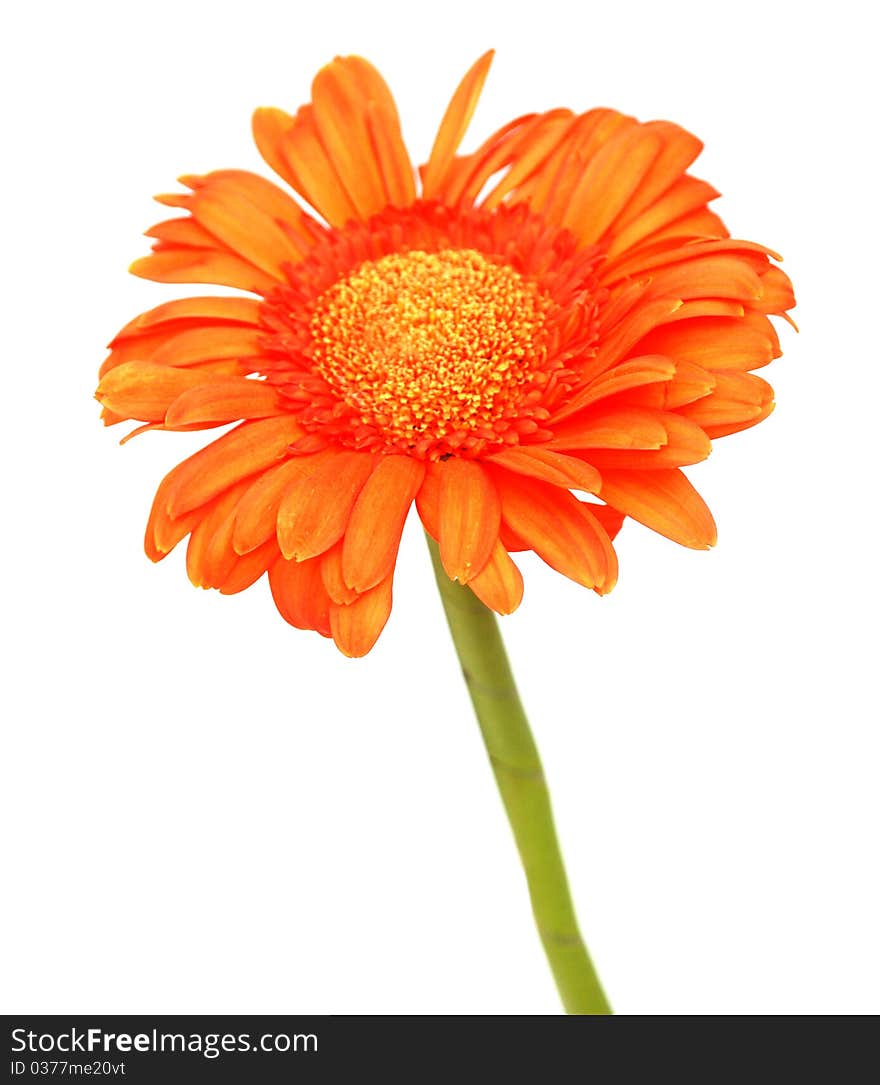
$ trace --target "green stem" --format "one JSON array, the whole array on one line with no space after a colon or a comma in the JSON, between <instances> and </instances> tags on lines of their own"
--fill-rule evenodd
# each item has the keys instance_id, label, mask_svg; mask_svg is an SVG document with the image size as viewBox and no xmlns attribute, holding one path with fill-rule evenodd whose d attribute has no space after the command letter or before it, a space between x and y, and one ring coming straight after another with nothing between
<instances>
[{"instance_id":1,"label":"green stem","mask_svg":"<svg viewBox=\"0 0 880 1085\"><path fill-rule=\"evenodd\" d=\"M567 1014L608 1015L612 1012L579 931L553 821L549 794L539 756L517 690L495 616L468 588L450 580L442 566L437 545L428 539L435 575L451 633L496 780L525 871L535 922Z\"/></svg>"}]
</instances>

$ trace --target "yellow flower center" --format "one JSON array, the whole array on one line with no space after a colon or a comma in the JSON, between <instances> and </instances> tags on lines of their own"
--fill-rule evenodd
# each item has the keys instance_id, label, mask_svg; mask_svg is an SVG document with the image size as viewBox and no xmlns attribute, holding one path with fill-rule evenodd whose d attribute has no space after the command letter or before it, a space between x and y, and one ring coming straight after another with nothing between
<instances>
[{"instance_id":1,"label":"yellow flower center","mask_svg":"<svg viewBox=\"0 0 880 1085\"><path fill-rule=\"evenodd\" d=\"M413 251L391 254L364 264L320 295L311 320L315 367L342 399L356 410L367 426L375 426L392 442L455 442L469 435L496 436L503 420L514 416L530 377L546 356L542 334L550 300L509 266L494 263L472 249L448 249L435 252Z\"/></svg>"}]
</instances>

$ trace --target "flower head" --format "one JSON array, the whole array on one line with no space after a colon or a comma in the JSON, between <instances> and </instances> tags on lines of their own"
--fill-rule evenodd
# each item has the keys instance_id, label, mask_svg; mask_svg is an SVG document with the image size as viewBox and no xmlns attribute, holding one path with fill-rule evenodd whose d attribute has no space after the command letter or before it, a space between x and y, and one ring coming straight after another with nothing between
<instances>
[{"instance_id":1,"label":"flower head","mask_svg":"<svg viewBox=\"0 0 880 1085\"><path fill-rule=\"evenodd\" d=\"M671 122L642 123L607 108L576 115L565 108L516 118L469 155L456 154L492 59L489 53L472 66L452 98L417 186L391 94L377 71L360 57L337 58L315 76L311 102L293 114L260 108L254 116L254 140L267 163L323 220L309 214L286 190L253 173L230 170L180 178L188 191L157 199L186 213L152 227L153 253L132 265L133 273L162 282L219 284L250 296L194 297L166 303L135 318L113 339L97 393L106 424L138 419L142 429L191 430L238 424L171 471L159 486L146 531L146 553L157 562L188 535L187 566L192 583L234 594L267 574L276 606L288 623L329 636L349 656L369 652L390 615L393 573L403 525L414 501L427 532L438 541L444 568L500 614L518 607L524 584L510 553L532 549L555 570L603 594L618 577L612 540L626 515L687 547L706 549L716 541L713 517L680 468L705 459L714 439L757 424L773 410L771 386L753 373L781 353L768 314L783 315L795 304L789 281L763 246L733 239L708 205L719 193L687 172L702 145Z\"/></svg>"}]
</instances>

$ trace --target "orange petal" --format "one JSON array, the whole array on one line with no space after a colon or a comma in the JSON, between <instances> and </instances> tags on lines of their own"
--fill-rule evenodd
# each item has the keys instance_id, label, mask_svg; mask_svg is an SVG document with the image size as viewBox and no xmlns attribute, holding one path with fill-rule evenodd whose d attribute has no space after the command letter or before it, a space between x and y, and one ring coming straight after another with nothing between
<instances>
[{"instance_id":1,"label":"orange petal","mask_svg":"<svg viewBox=\"0 0 880 1085\"><path fill-rule=\"evenodd\" d=\"M657 355L647 355L623 362L594 380L586 391L579 396L580 409L584 409L594 403L629 390L670 380L675 376L675 365L670 358ZM554 434L560 428L555 426Z\"/></svg>"},{"instance_id":2,"label":"orange petal","mask_svg":"<svg viewBox=\"0 0 880 1085\"><path fill-rule=\"evenodd\" d=\"M186 536L191 534L214 507L219 498L177 519L172 519L164 512L152 511L145 537L145 552L151 561L158 562L165 558Z\"/></svg>"},{"instance_id":3,"label":"orange petal","mask_svg":"<svg viewBox=\"0 0 880 1085\"><path fill-rule=\"evenodd\" d=\"M654 330L641 345L645 349L655 350L675 360L689 361L710 370L721 369L751 370L765 366L780 355L779 342L775 330L767 317L758 313L748 312L742 318L716 317L699 317L666 325Z\"/></svg>"},{"instance_id":4,"label":"orange petal","mask_svg":"<svg viewBox=\"0 0 880 1085\"><path fill-rule=\"evenodd\" d=\"M783 261L782 255L762 243L729 237L724 238L679 240L675 245L676 258L684 260L698 258L707 253L733 253L750 262L761 273L771 266L769 260Z\"/></svg>"},{"instance_id":5,"label":"orange petal","mask_svg":"<svg viewBox=\"0 0 880 1085\"><path fill-rule=\"evenodd\" d=\"M233 188L220 185L211 185L197 191L192 202L192 214L195 220L236 254L279 281L285 281L285 265L298 262L305 251L305 246L295 244L288 233L281 229L270 215L253 204L249 199Z\"/></svg>"},{"instance_id":6,"label":"orange petal","mask_svg":"<svg viewBox=\"0 0 880 1085\"><path fill-rule=\"evenodd\" d=\"M104 375L95 394L97 399L103 406L126 419L134 419L144 421L162 421L170 404L183 393L205 380L204 375L189 370L172 368L150 362L126 362L112 369Z\"/></svg>"},{"instance_id":7,"label":"orange petal","mask_svg":"<svg viewBox=\"0 0 880 1085\"><path fill-rule=\"evenodd\" d=\"M200 385L180 394L169 407L165 419L166 425L173 428L202 423L222 424L239 420L265 418L279 413L279 398L275 387L264 382L241 377L232 377L224 380Z\"/></svg>"},{"instance_id":8,"label":"orange petal","mask_svg":"<svg viewBox=\"0 0 880 1085\"><path fill-rule=\"evenodd\" d=\"M571 129L573 115L567 110L555 110L529 119L507 151L510 167L481 203L488 210L497 208L508 194L515 191L519 186L544 165ZM491 174L486 175L486 168L469 181L468 194L475 198Z\"/></svg>"},{"instance_id":9,"label":"orange petal","mask_svg":"<svg viewBox=\"0 0 880 1085\"><path fill-rule=\"evenodd\" d=\"M607 335L610 330L619 328L645 301L648 284L645 279L623 282L608 288L608 297L602 307L601 316L604 333Z\"/></svg>"},{"instance_id":10,"label":"orange petal","mask_svg":"<svg viewBox=\"0 0 880 1085\"><path fill-rule=\"evenodd\" d=\"M469 581L469 586L476 596L488 607L500 614L510 614L518 608L522 599L524 587L522 574L500 541L496 542L490 557L478 574Z\"/></svg>"},{"instance_id":11,"label":"orange petal","mask_svg":"<svg viewBox=\"0 0 880 1085\"><path fill-rule=\"evenodd\" d=\"M215 331L217 341L222 341L223 333L244 332L254 335L258 329L229 324L214 324L179 321L172 321L158 326L155 330L147 330L142 334L115 341L111 352L101 365L99 372L101 377L119 365L131 361L144 362L157 360L155 356L171 339L185 333ZM233 356L218 359L196 360L186 364L210 367L210 373L246 373L248 369ZM167 364L160 357L159 364Z\"/></svg>"},{"instance_id":12,"label":"orange petal","mask_svg":"<svg viewBox=\"0 0 880 1085\"><path fill-rule=\"evenodd\" d=\"M208 283L237 288L257 294L267 294L277 286L277 279L255 267L247 261L226 252L189 248L175 248L153 253L134 262L128 270L133 274L143 278L166 283Z\"/></svg>"},{"instance_id":13,"label":"orange petal","mask_svg":"<svg viewBox=\"0 0 880 1085\"><path fill-rule=\"evenodd\" d=\"M775 404L772 398L763 404L757 415L750 412L749 417L723 423L712 424L708 423L700 424L707 436L712 440L748 429L756 425L768 417L774 410Z\"/></svg>"},{"instance_id":14,"label":"orange petal","mask_svg":"<svg viewBox=\"0 0 880 1085\"><path fill-rule=\"evenodd\" d=\"M479 58L466 74L454 93L441 122L430 156L423 173L423 198L429 199L436 195L436 191L441 185L472 117L494 55L494 50L489 50Z\"/></svg>"},{"instance_id":15,"label":"orange petal","mask_svg":"<svg viewBox=\"0 0 880 1085\"><path fill-rule=\"evenodd\" d=\"M601 238L636 190L660 152L662 145L660 137L640 124L619 131L603 145L588 163L574 191L561 224L572 232L585 244L595 243Z\"/></svg>"},{"instance_id":16,"label":"orange petal","mask_svg":"<svg viewBox=\"0 0 880 1085\"><path fill-rule=\"evenodd\" d=\"M610 540L614 540L621 528L625 517L623 513L607 505L590 503L589 508L590 513L597 519L607 534Z\"/></svg>"},{"instance_id":17,"label":"orange petal","mask_svg":"<svg viewBox=\"0 0 880 1085\"><path fill-rule=\"evenodd\" d=\"M663 446L655 449L596 449L589 452L590 461L601 473L603 478L602 497L607 497L604 482L606 469L648 469L653 470L691 465L703 461L711 453L711 442L699 425L675 413L669 412L656 412L655 418L665 431Z\"/></svg>"},{"instance_id":18,"label":"orange petal","mask_svg":"<svg viewBox=\"0 0 880 1085\"><path fill-rule=\"evenodd\" d=\"M338 58L320 70L312 84L312 97L315 121L320 138L336 173L361 217L365 219L383 209L388 203L385 167L379 157L375 136L380 133L386 163L390 166L389 178L395 186L409 172L413 196L412 169L402 140L396 108L388 88L375 68L360 57ZM372 132L368 111L373 106Z\"/></svg>"},{"instance_id":19,"label":"orange petal","mask_svg":"<svg viewBox=\"0 0 880 1085\"><path fill-rule=\"evenodd\" d=\"M194 190L197 195L207 189L230 194L240 195L279 225L283 227L289 236L310 247L313 239L314 222L300 207L292 197L271 181L260 175L246 170L224 169L201 175L182 176L179 180ZM196 197L192 196L187 206L193 207Z\"/></svg>"},{"instance_id":20,"label":"orange petal","mask_svg":"<svg viewBox=\"0 0 880 1085\"><path fill-rule=\"evenodd\" d=\"M598 494L601 484L601 478L597 471L584 461L561 454L545 446L526 446L512 448L490 456L487 461L501 466L512 472L541 480L568 489L575 489Z\"/></svg>"},{"instance_id":21,"label":"orange petal","mask_svg":"<svg viewBox=\"0 0 880 1085\"><path fill-rule=\"evenodd\" d=\"M722 219L716 214L707 208L703 208L675 220L661 229L654 232L649 239L653 242L665 238L670 238L690 240L695 238L706 239L723 239L729 237L729 233Z\"/></svg>"},{"instance_id":22,"label":"orange petal","mask_svg":"<svg viewBox=\"0 0 880 1085\"><path fill-rule=\"evenodd\" d=\"M611 328L597 349L595 355L586 365L582 374L584 380L589 383L585 389L573 396L551 417L550 424L573 415L594 399L591 387L596 378L626 359L626 355L654 328L663 323L681 306L682 302L675 298L658 298L639 304L637 308L623 319L617 327Z\"/></svg>"},{"instance_id":23,"label":"orange petal","mask_svg":"<svg viewBox=\"0 0 880 1085\"><path fill-rule=\"evenodd\" d=\"M252 134L258 150L268 165L292 187L297 188L295 175L288 164L283 150L284 140L294 123L294 117L283 110L273 107L261 107L256 109L252 117Z\"/></svg>"},{"instance_id":24,"label":"orange petal","mask_svg":"<svg viewBox=\"0 0 880 1085\"><path fill-rule=\"evenodd\" d=\"M591 412L588 416L581 415L554 428L554 436L550 444L555 448L582 449L656 449L666 443L666 430L654 412L629 408L612 409L605 408ZM599 492L597 487L591 492Z\"/></svg>"},{"instance_id":25,"label":"orange petal","mask_svg":"<svg viewBox=\"0 0 880 1085\"><path fill-rule=\"evenodd\" d=\"M566 214L579 181L586 169L587 157L577 147L571 146L569 141L563 141L559 149L566 149L565 156L553 175L542 187L546 189L546 194L541 198L532 196L529 200L531 209L555 225L560 225ZM553 155L537 177L539 187L542 179L541 172L549 177Z\"/></svg>"},{"instance_id":26,"label":"orange petal","mask_svg":"<svg viewBox=\"0 0 880 1085\"><path fill-rule=\"evenodd\" d=\"M595 356L589 364L585 376L592 379L625 359L630 350L655 327L668 321L683 304L680 298L672 296L644 300L616 327L609 330L598 346Z\"/></svg>"},{"instance_id":27,"label":"orange petal","mask_svg":"<svg viewBox=\"0 0 880 1085\"><path fill-rule=\"evenodd\" d=\"M534 210L556 224L561 224L569 209L572 199L578 196L581 181L591 161L620 130L637 128L636 120L614 110L601 108L591 110L577 117L565 138L539 171L522 188L520 194Z\"/></svg>"},{"instance_id":28,"label":"orange petal","mask_svg":"<svg viewBox=\"0 0 880 1085\"><path fill-rule=\"evenodd\" d=\"M304 468L291 481L280 503L277 522L277 534L281 551L285 558L293 558L300 561L322 554L341 538L346 529L356 500L375 467L374 457L366 453L333 449L303 457Z\"/></svg>"},{"instance_id":29,"label":"orange petal","mask_svg":"<svg viewBox=\"0 0 880 1085\"><path fill-rule=\"evenodd\" d=\"M782 315L796 304L791 282L786 274L778 267L769 266L761 277L761 296L758 302L754 307L763 313Z\"/></svg>"},{"instance_id":30,"label":"orange petal","mask_svg":"<svg viewBox=\"0 0 880 1085\"><path fill-rule=\"evenodd\" d=\"M191 582L195 587L210 588L218 587L231 573L237 558L231 546L232 513L244 487L243 483L228 489L216 500L191 533L186 556L187 573Z\"/></svg>"},{"instance_id":31,"label":"orange petal","mask_svg":"<svg viewBox=\"0 0 880 1085\"><path fill-rule=\"evenodd\" d=\"M392 607L392 576L390 573L385 579L364 593L358 595L354 602L347 605L331 604L329 614L332 636L338 648L349 658L358 658L364 656L372 649L388 620Z\"/></svg>"},{"instance_id":32,"label":"orange petal","mask_svg":"<svg viewBox=\"0 0 880 1085\"><path fill-rule=\"evenodd\" d=\"M599 588L610 587L616 579L616 559L609 540L596 520L572 494L562 489L493 468L493 476L501 496L503 521L551 567L586 587Z\"/></svg>"},{"instance_id":33,"label":"orange petal","mask_svg":"<svg viewBox=\"0 0 880 1085\"><path fill-rule=\"evenodd\" d=\"M743 302L753 305L762 293L761 279L747 262L734 256L712 255L679 263L654 270L649 293L665 296L673 295L683 300L694 298L715 297Z\"/></svg>"},{"instance_id":34,"label":"orange petal","mask_svg":"<svg viewBox=\"0 0 880 1085\"><path fill-rule=\"evenodd\" d=\"M624 253L650 238L658 232L694 212L703 208L720 195L714 187L703 181L689 176L682 176L664 196L649 207L637 218L626 226L612 231L612 240L608 247L609 257L614 257ZM603 281L613 281L613 263L601 272Z\"/></svg>"},{"instance_id":35,"label":"orange petal","mask_svg":"<svg viewBox=\"0 0 880 1085\"><path fill-rule=\"evenodd\" d=\"M439 477L434 465L429 463L422 485L416 497L417 510L423 526L428 535L436 541L439 537L440 532L439 521Z\"/></svg>"},{"instance_id":36,"label":"orange petal","mask_svg":"<svg viewBox=\"0 0 880 1085\"><path fill-rule=\"evenodd\" d=\"M689 275L686 265L712 257L722 256L736 260L753 271L758 277L770 267L768 257L779 259L778 255L759 243L727 238L704 238L673 236L666 237L656 236L648 243L605 266L602 271L602 279L606 285L633 277L643 277L650 273L653 278L660 274L672 271L677 275Z\"/></svg>"},{"instance_id":37,"label":"orange petal","mask_svg":"<svg viewBox=\"0 0 880 1085\"><path fill-rule=\"evenodd\" d=\"M290 624L299 629L314 630L327 637L331 635L329 610L331 604L321 577L320 560L316 558L300 562L281 557L269 567L269 583L274 602L280 614Z\"/></svg>"},{"instance_id":38,"label":"orange petal","mask_svg":"<svg viewBox=\"0 0 880 1085\"><path fill-rule=\"evenodd\" d=\"M485 470L475 461L454 457L443 463L431 464L439 479L438 508L439 548L442 563L450 578L465 583L469 582L485 565L497 542L501 516L500 502L495 487Z\"/></svg>"},{"instance_id":39,"label":"orange petal","mask_svg":"<svg viewBox=\"0 0 880 1085\"><path fill-rule=\"evenodd\" d=\"M140 314L123 327L110 344L111 348L132 337L140 337L146 332L151 332L164 325L170 325L181 330L191 324L219 323L240 324L260 326L261 303L254 299L238 297L220 297L204 296L179 299L164 303Z\"/></svg>"},{"instance_id":40,"label":"orange petal","mask_svg":"<svg viewBox=\"0 0 880 1085\"><path fill-rule=\"evenodd\" d=\"M741 319L747 314L746 308L739 303L718 299L692 299L685 302L659 326L661 326L698 317L727 317Z\"/></svg>"},{"instance_id":41,"label":"orange petal","mask_svg":"<svg viewBox=\"0 0 880 1085\"><path fill-rule=\"evenodd\" d=\"M653 206L684 175L686 170L698 156L704 146L698 138L679 126L667 121L650 121L642 127L659 136L662 142L662 149L624 210L615 222L612 234L617 236L621 228L633 221L646 209Z\"/></svg>"},{"instance_id":42,"label":"orange petal","mask_svg":"<svg viewBox=\"0 0 880 1085\"><path fill-rule=\"evenodd\" d=\"M531 549L528 543L517 535L502 518L502 522L499 534L499 539L506 550L510 553L527 551Z\"/></svg>"},{"instance_id":43,"label":"orange petal","mask_svg":"<svg viewBox=\"0 0 880 1085\"><path fill-rule=\"evenodd\" d=\"M366 118L369 137L375 150L376 158L383 183L387 205L400 207L409 206L416 198L416 188L413 168L401 136L396 111L394 115L394 123L390 123L389 114L373 101L367 105Z\"/></svg>"},{"instance_id":44,"label":"orange petal","mask_svg":"<svg viewBox=\"0 0 880 1085\"><path fill-rule=\"evenodd\" d=\"M236 594L251 586L267 571L269 567L278 557L278 551L277 542L272 538L259 547L245 555L237 557L234 566L229 574L219 587L220 593L226 595Z\"/></svg>"},{"instance_id":45,"label":"orange petal","mask_svg":"<svg viewBox=\"0 0 880 1085\"><path fill-rule=\"evenodd\" d=\"M672 410L708 395L715 386L716 380L711 372L688 362L679 361L675 365L675 373L672 379L663 383L645 384L622 392L602 405L607 409L613 408L660 410Z\"/></svg>"},{"instance_id":46,"label":"orange petal","mask_svg":"<svg viewBox=\"0 0 880 1085\"><path fill-rule=\"evenodd\" d=\"M167 510L174 519L205 503L241 479L273 466L286 456L290 444L303 434L297 422L288 415L243 423L187 459L181 466L181 470L167 496Z\"/></svg>"},{"instance_id":47,"label":"orange petal","mask_svg":"<svg viewBox=\"0 0 880 1085\"><path fill-rule=\"evenodd\" d=\"M681 360L676 362L676 370L674 378L660 388L664 398L661 405L669 410L673 410L707 396L716 387L717 379L712 373L698 365Z\"/></svg>"},{"instance_id":48,"label":"orange petal","mask_svg":"<svg viewBox=\"0 0 880 1085\"><path fill-rule=\"evenodd\" d=\"M691 549L707 549L717 542L717 530L710 511L701 497L679 469L653 471L613 470L603 471L602 498L610 505L662 535Z\"/></svg>"},{"instance_id":49,"label":"orange petal","mask_svg":"<svg viewBox=\"0 0 880 1085\"><path fill-rule=\"evenodd\" d=\"M196 509L182 517L173 520L167 513L167 495L176 485L185 464L178 464L164 477L158 488L152 504L145 532L144 545L145 552L151 561L156 562L161 560L187 535L192 531L206 513L204 509Z\"/></svg>"},{"instance_id":50,"label":"orange petal","mask_svg":"<svg viewBox=\"0 0 880 1085\"><path fill-rule=\"evenodd\" d=\"M229 491L219 500L224 513L205 549L203 564L203 586L222 590L228 584L234 585L246 569L252 569L254 561L252 554L245 556L249 560L242 561L242 556L235 551L233 544L233 534L237 508L242 496L250 486L249 480L245 480ZM253 573L255 580L278 555L277 543L274 543L274 551L266 561L261 571ZM235 576L237 568L240 572L239 578Z\"/></svg>"},{"instance_id":51,"label":"orange petal","mask_svg":"<svg viewBox=\"0 0 880 1085\"><path fill-rule=\"evenodd\" d=\"M134 361L140 362L152 360L152 355L157 348L166 342L169 335L168 330L160 327L135 337L128 337L119 342L114 341L112 350L99 369L99 376L103 377L114 368L127 362ZM172 324L172 334L175 329Z\"/></svg>"},{"instance_id":52,"label":"orange petal","mask_svg":"<svg viewBox=\"0 0 880 1085\"><path fill-rule=\"evenodd\" d=\"M404 524L410 508L422 484L425 474L425 464L408 456L388 455L382 457L357 498L346 530L343 551L343 576L347 585L359 592L365 592L390 575L393 570Z\"/></svg>"},{"instance_id":53,"label":"orange petal","mask_svg":"<svg viewBox=\"0 0 880 1085\"><path fill-rule=\"evenodd\" d=\"M263 472L246 490L236 508L233 536L233 547L239 555L244 555L259 547L268 540L275 538L278 513L283 496L293 479L307 469L308 457L297 456Z\"/></svg>"},{"instance_id":54,"label":"orange petal","mask_svg":"<svg viewBox=\"0 0 880 1085\"><path fill-rule=\"evenodd\" d=\"M711 394L682 408L680 414L702 427L724 426L768 416L767 406L772 405L774 396L772 387L763 379L751 373L735 371L715 370L714 374L716 383Z\"/></svg>"},{"instance_id":55,"label":"orange petal","mask_svg":"<svg viewBox=\"0 0 880 1085\"><path fill-rule=\"evenodd\" d=\"M358 593L346 585L343 575L342 562L342 539L321 556L321 569L323 581L332 602L338 604L351 604L358 597Z\"/></svg>"},{"instance_id":56,"label":"orange petal","mask_svg":"<svg viewBox=\"0 0 880 1085\"><path fill-rule=\"evenodd\" d=\"M180 209L189 210L191 199L191 193L181 193L177 193L161 194L154 196L154 200L161 205Z\"/></svg>"},{"instance_id":57,"label":"orange petal","mask_svg":"<svg viewBox=\"0 0 880 1085\"><path fill-rule=\"evenodd\" d=\"M318 72L312 84L312 100L315 122L319 136L336 174L345 188L360 218L365 219L384 207L384 189L369 139L360 93L345 58L338 58Z\"/></svg>"},{"instance_id":58,"label":"orange petal","mask_svg":"<svg viewBox=\"0 0 880 1085\"><path fill-rule=\"evenodd\" d=\"M154 250L161 251L181 246L212 250L222 249L222 245L218 244L218 239L202 226L189 218L176 218L157 223L145 232L145 236L156 239L159 243L154 246Z\"/></svg>"},{"instance_id":59,"label":"orange petal","mask_svg":"<svg viewBox=\"0 0 880 1085\"><path fill-rule=\"evenodd\" d=\"M514 145L524 140L528 142L526 135L529 123L535 116L530 114L510 121L487 140L472 154L457 156L453 160L436 197L448 206L454 206L460 202L473 202L489 180L511 162Z\"/></svg>"},{"instance_id":60,"label":"orange petal","mask_svg":"<svg viewBox=\"0 0 880 1085\"><path fill-rule=\"evenodd\" d=\"M248 358L260 355L260 344L265 333L258 329L243 327L230 327L213 325L189 329L170 336L152 353L150 360L158 364L169 366L186 366L223 358Z\"/></svg>"},{"instance_id":61,"label":"orange petal","mask_svg":"<svg viewBox=\"0 0 880 1085\"><path fill-rule=\"evenodd\" d=\"M307 104L298 110L291 127L285 134L280 148L289 167L292 185L332 226L341 226L358 217L357 210L335 170L319 136L312 106Z\"/></svg>"}]
</instances>

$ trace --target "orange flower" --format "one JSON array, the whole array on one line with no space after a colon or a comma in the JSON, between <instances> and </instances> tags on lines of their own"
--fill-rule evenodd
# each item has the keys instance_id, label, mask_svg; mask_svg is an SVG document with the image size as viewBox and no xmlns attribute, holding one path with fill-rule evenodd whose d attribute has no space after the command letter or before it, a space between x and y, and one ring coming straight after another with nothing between
<instances>
[{"instance_id":1,"label":"orange flower","mask_svg":"<svg viewBox=\"0 0 880 1085\"><path fill-rule=\"evenodd\" d=\"M172 470L159 486L146 532L146 553L157 562L188 534L187 567L193 584L238 593L267 573L277 608L290 624L331 636L346 655L361 656L371 649L390 614L394 568L403 525L414 500L426 531L438 541L444 569L500 614L518 607L524 584L510 552L533 550L555 570L603 594L617 581L617 560L611 542L625 515L690 548L709 548L716 538L713 517L680 468L704 460L714 439L757 424L773 409L771 387L753 372L781 353L768 314L783 315L795 304L789 281L763 246L733 239L708 205L719 193L686 171L702 149L698 139L670 122L642 123L609 109L533 113L506 124L471 155L456 155L490 65L491 53L476 62L453 95L417 187L391 94L376 69L357 56L333 60L314 79L311 102L292 115L277 109L257 109L253 126L257 147L274 171L326 221L311 217L287 191L250 172L230 170L180 178L189 191L157 198L188 213L153 226L154 251L131 267L135 274L163 282L216 284L249 292L251 297L195 297L166 303L133 319L112 341L97 393L106 424L139 419L140 429L189 430L239 424Z\"/></svg>"}]
</instances>

